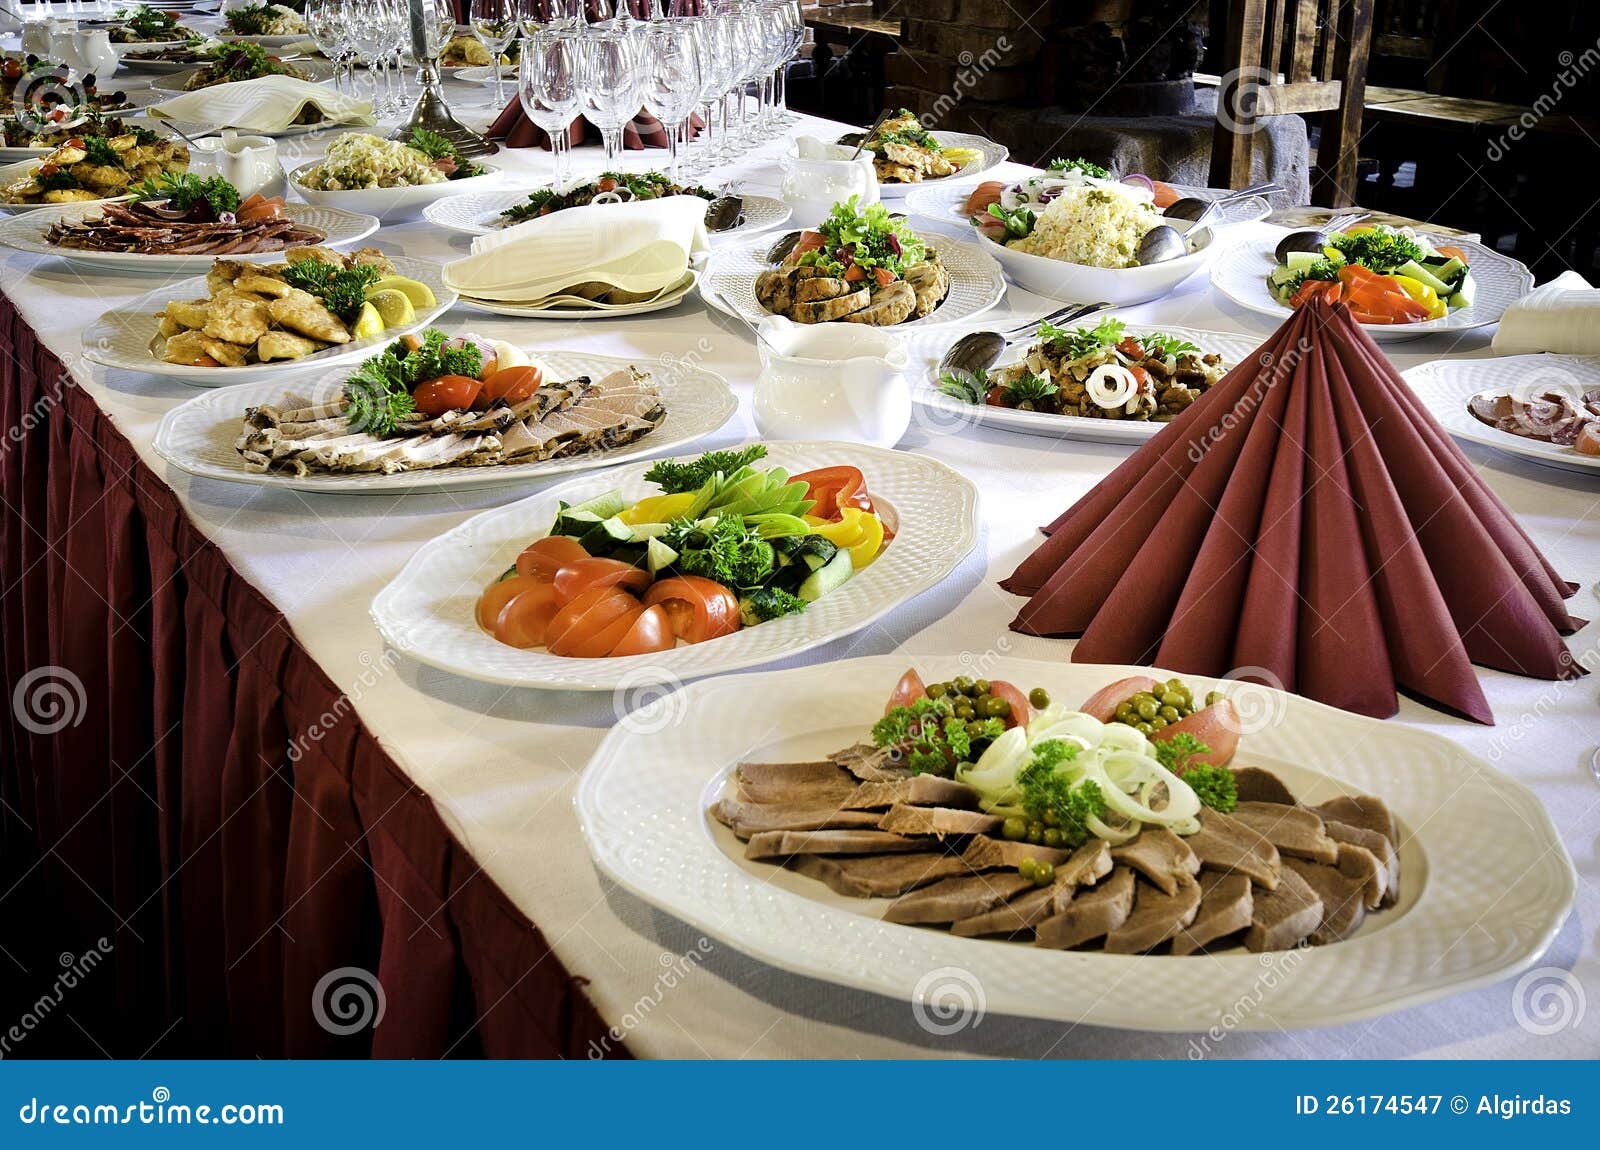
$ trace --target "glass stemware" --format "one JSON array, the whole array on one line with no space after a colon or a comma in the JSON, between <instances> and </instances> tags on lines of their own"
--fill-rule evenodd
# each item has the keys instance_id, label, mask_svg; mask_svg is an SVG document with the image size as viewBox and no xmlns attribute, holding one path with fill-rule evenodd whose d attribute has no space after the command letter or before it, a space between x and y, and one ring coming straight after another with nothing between
<instances>
[{"instance_id":1,"label":"glass stemware","mask_svg":"<svg viewBox=\"0 0 1600 1150\"><path fill-rule=\"evenodd\" d=\"M700 97L705 131L698 168L706 169L716 166L720 136L714 129L716 114L722 104L722 96L733 79L732 44L728 17L711 15L697 18L693 20L699 42L699 56L701 63L701 88Z\"/></svg>"},{"instance_id":2,"label":"glass stemware","mask_svg":"<svg viewBox=\"0 0 1600 1150\"><path fill-rule=\"evenodd\" d=\"M524 34L530 36L539 31L577 30L584 24L582 0L518 0L518 16Z\"/></svg>"},{"instance_id":3,"label":"glass stemware","mask_svg":"<svg viewBox=\"0 0 1600 1150\"><path fill-rule=\"evenodd\" d=\"M308 33L316 44L320 53L334 63L335 89L348 94L351 88L345 78L345 64L348 53L348 41L344 24L341 0L310 0L306 7L305 16Z\"/></svg>"},{"instance_id":4,"label":"glass stemware","mask_svg":"<svg viewBox=\"0 0 1600 1150\"><path fill-rule=\"evenodd\" d=\"M469 20L474 35L488 52L495 83L495 101L497 107L505 107L505 97L501 58L520 28L516 0L470 0Z\"/></svg>"},{"instance_id":5,"label":"glass stemware","mask_svg":"<svg viewBox=\"0 0 1600 1150\"><path fill-rule=\"evenodd\" d=\"M646 55L643 71L643 107L667 128L670 173L673 181L678 182L680 172L679 135L700 98L701 72L697 41L691 22L660 20L644 25L643 39Z\"/></svg>"},{"instance_id":6,"label":"glass stemware","mask_svg":"<svg viewBox=\"0 0 1600 1150\"><path fill-rule=\"evenodd\" d=\"M622 148L622 127L636 117L641 106L640 85L640 63L636 38L622 31L592 26L579 38L582 98L581 104L584 115L601 133L604 142L606 170L615 170Z\"/></svg>"},{"instance_id":7,"label":"glass stemware","mask_svg":"<svg viewBox=\"0 0 1600 1150\"><path fill-rule=\"evenodd\" d=\"M525 38L522 44L518 72L518 96L527 118L549 136L556 168L555 185L564 188L570 178L570 127L577 114L581 97L580 82L579 38L568 30L536 30Z\"/></svg>"}]
</instances>

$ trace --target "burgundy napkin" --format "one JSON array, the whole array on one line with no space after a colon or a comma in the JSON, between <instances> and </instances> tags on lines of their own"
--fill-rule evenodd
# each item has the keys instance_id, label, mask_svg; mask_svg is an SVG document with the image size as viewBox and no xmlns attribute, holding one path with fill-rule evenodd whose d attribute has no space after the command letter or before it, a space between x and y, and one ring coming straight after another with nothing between
<instances>
[{"instance_id":1,"label":"burgundy napkin","mask_svg":"<svg viewBox=\"0 0 1600 1150\"><path fill-rule=\"evenodd\" d=\"M493 122L486 133L488 138L502 141L507 148L538 147L547 149L551 146L547 133L527 119L519 101L512 101ZM624 147L629 150L668 147L667 129L660 121L642 109L634 120L623 128ZM599 143L600 133L580 116L568 128L571 145L576 146L591 138ZM691 116L689 134L692 139L704 127L698 116Z\"/></svg>"},{"instance_id":2,"label":"burgundy napkin","mask_svg":"<svg viewBox=\"0 0 1600 1150\"><path fill-rule=\"evenodd\" d=\"M1551 680L1583 675L1559 636L1582 625L1563 606L1576 589L1554 570L1345 308L1318 302L1295 313L1268 341L1044 530L1048 538L1001 586L1029 598L1011 627L1027 634L1081 636L1071 655L1075 662L1154 664L1184 673L1276 681L1291 691L1355 712L1386 718L1397 710L1397 688L1484 723L1493 721L1472 663Z\"/></svg>"}]
</instances>

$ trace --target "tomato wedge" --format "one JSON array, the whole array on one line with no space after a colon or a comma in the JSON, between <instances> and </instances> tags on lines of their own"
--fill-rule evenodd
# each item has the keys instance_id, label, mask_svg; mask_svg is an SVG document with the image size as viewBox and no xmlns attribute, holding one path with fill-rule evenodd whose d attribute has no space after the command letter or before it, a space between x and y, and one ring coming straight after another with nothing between
<instances>
[{"instance_id":1,"label":"tomato wedge","mask_svg":"<svg viewBox=\"0 0 1600 1150\"><path fill-rule=\"evenodd\" d=\"M510 600L542 580L519 573L515 576L503 579L489 585L480 597L476 611L477 620L481 628L492 632L502 609Z\"/></svg>"},{"instance_id":2,"label":"tomato wedge","mask_svg":"<svg viewBox=\"0 0 1600 1150\"><path fill-rule=\"evenodd\" d=\"M1102 722L1110 722L1115 718L1116 710L1119 705L1141 691L1152 691L1158 689L1160 685L1156 679L1143 675L1125 678L1111 683L1093 694L1079 707L1080 711Z\"/></svg>"},{"instance_id":3,"label":"tomato wedge","mask_svg":"<svg viewBox=\"0 0 1600 1150\"><path fill-rule=\"evenodd\" d=\"M546 631L546 645L552 655L566 655L620 618L638 611L640 606L636 598L615 586L602 586L586 590L561 607L552 618Z\"/></svg>"},{"instance_id":4,"label":"tomato wedge","mask_svg":"<svg viewBox=\"0 0 1600 1150\"><path fill-rule=\"evenodd\" d=\"M602 658L612 655L616 647L630 632L645 611L635 600L633 606L610 622L591 632L581 627L585 633L578 635L569 634L560 651L552 647L552 653L574 658Z\"/></svg>"},{"instance_id":5,"label":"tomato wedge","mask_svg":"<svg viewBox=\"0 0 1600 1150\"><path fill-rule=\"evenodd\" d=\"M636 593L644 591L651 584L651 574L644 569L613 559L601 557L584 557L562 566L556 573L553 580L557 597L564 603L573 599L581 592L595 587L616 586Z\"/></svg>"},{"instance_id":6,"label":"tomato wedge","mask_svg":"<svg viewBox=\"0 0 1600 1150\"><path fill-rule=\"evenodd\" d=\"M995 180L981 183L970 193L963 206L963 211L968 217L985 214L989 206L1001 201L1005 184L1001 181Z\"/></svg>"},{"instance_id":7,"label":"tomato wedge","mask_svg":"<svg viewBox=\"0 0 1600 1150\"><path fill-rule=\"evenodd\" d=\"M541 645L545 642L548 627L561 605L554 588L549 582L540 581L514 597L501 609L494 628L495 637L501 642L517 648L528 648Z\"/></svg>"},{"instance_id":8,"label":"tomato wedge","mask_svg":"<svg viewBox=\"0 0 1600 1150\"><path fill-rule=\"evenodd\" d=\"M674 636L690 643L697 643L736 632L740 627L738 600L729 589L711 580L696 576L679 576L654 583L642 598L646 607L661 605L668 616Z\"/></svg>"},{"instance_id":9,"label":"tomato wedge","mask_svg":"<svg viewBox=\"0 0 1600 1150\"><path fill-rule=\"evenodd\" d=\"M926 694L926 686L920 675L913 667L905 672L897 683L884 709L884 715L898 707L909 706L912 702Z\"/></svg>"},{"instance_id":10,"label":"tomato wedge","mask_svg":"<svg viewBox=\"0 0 1600 1150\"><path fill-rule=\"evenodd\" d=\"M553 580L561 567L589 557L587 551L577 540L567 536L554 535L540 539L531 544L517 557L516 566L519 575L532 575L548 581Z\"/></svg>"},{"instance_id":11,"label":"tomato wedge","mask_svg":"<svg viewBox=\"0 0 1600 1150\"><path fill-rule=\"evenodd\" d=\"M865 477L859 468L846 465L836 465L791 476L790 482L806 482L809 487L808 497L816 502L809 514L831 520L840 518L842 507L853 506L869 512L873 510L872 502L865 488Z\"/></svg>"},{"instance_id":12,"label":"tomato wedge","mask_svg":"<svg viewBox=\"0 0 1600 1150\"><path fill-rule=\"evenodd\" d=\"M542 372L534 366L526 365L496 370L485 378L482 389L476 400L480 406L485 406L497 400L503 400L508 404L520 403L531 397L543 381Z\"/></svg>"},{"instance_id":13,"label":"tomato wedge","mask_svg":"<svg viewBox=\"0 0 1600 1150\"><path fill-rule=\"evenodd\" d=\"M413 398L417 411L427 416L436 417L452 410L470 410L482 387L481 382L466 376L448 375L422 384L415 389Z\"/></svg>"},{"instance_id":14,"label":"tomato wedge","mask_svg":"<svg viewBox=\"0 0 1600 1150\"><path fill-rule=\"evenodd\" d=\"M1209 752L1194 757L1193 763L1224 766L1234 757L1241 734L1241 719L1233 701L1223 699L1188 716L1149 736L1152 742L1161 742L1171 740L1181 734L1190 734L1199 742L1209 748Z\"/></svg>"},{"instance_id":15,"label":"tomato wedge","mask_svg":"<svg viewBox=\"0 0 1600 1150\"><path fill-rule=\"evenodd\" d=\"M820 232L809 230L804 230L784 261L787 264L792 264L798 261L799 257L806 252L823 247L826 241L824 236Z\"/></svg>"},{"instance_id":16,"label":"tomato wedge","mask_svg":"<svg viewBox=\"0 0 1600 1150\"><path fill-rule=\"evenodd\" d=\"M1010 711L1003 721L1007 729L1025 724L1032 718L1032 709L1025 693L1009 681L993 680L990 685L990 693L993 697L1004 699L1010 706Z\"/></svg>"},{"instance_id":17,"label":"tomato wedge","mask_svg":"<svg viewBox=\"0 0 1600 1150\"><path fill-rule=\"evenodd\" d=\"M659 605L653 605L643 610L633 621L631 627L609 654L613 657L619 657L658 652L671 649L676 645L676 638L665 608Z\"/></svg>"},{"instance_id":18,"label":"tomato wedge","mask_svg":"<svg viewBox=\"0 0 1600 1150\"><path fill-rule=\"evenodd\" d=\"M284 200L280 197L266 198L257 193L253 193L240 204L235 214L239 222L246 222L275 219L280 215Z\"/></svg>"}]
</instances>

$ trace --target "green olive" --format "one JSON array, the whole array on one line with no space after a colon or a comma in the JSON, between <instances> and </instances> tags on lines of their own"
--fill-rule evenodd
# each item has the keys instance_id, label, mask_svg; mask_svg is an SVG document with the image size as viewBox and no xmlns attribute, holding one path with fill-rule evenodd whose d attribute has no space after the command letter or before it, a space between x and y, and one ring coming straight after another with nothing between
<instances>
[{"instance_id":1,"label":"green olive","mask_svg":"<svg viewBox=\"0 0 1600 1150\"><path fill-rule=\"evenodd\" d=\"M1140 719L1147 722L1157 716L1160 707L1153 698L1141 698L1135 708Z\"/></svg>"},{"instance_id":2,"label":"green olive","mask_svg":"<svg viewBox=\"0 0 1600 1150\"><path fill-rule=\"evenodd\" d=\"M1045 829L1042 834L1043 845L1053 848L1057 848L1061 847L1063 839L1062 833L1057 827L1051 826Z\"/></svg>"},{"instance_id":3,"label":"green olive","mask_svg":"<svg viewBox=\"0 0 1600 1150\"><path fill-rule=\"evenodd\" d=\"M974 687L979 695L989 695L992 690L991 682L983 678L975 681Z\"/></svg>"},{"instance_id":4,"label":"green olive","mask_svg":"<svg viewBox=\"0 0 1600 1150\"><path fill-rule=\"evenodd\" d=\"M1025 857L1018 864L1018 870L1019 876L1029 881L1034 881L1034 877L1037 869L1037 861L1030 857Z\"/></svg>"},{"instance_id":5,"label":"green olive","mask_svg":"<svg viewBox=\"0 0 1600 1150\"><path fill-rule=\"evenodd\" d=\"M1034 866L1032 880L1036 886L1041 887L1049 886L1054 881L1055 873L1053 864L1046 862L1039 862Z\"/></svg>"},{"instance_id":6,"label":"green olive","mask_svg":"<svg viewBox=\"0 0 1600 1150\"><path fill-rule=\"evenodd\" d=\"M1033 707L1041 710L1049 706L1050 700L1048 693L1042 688L1035 687L1029 693L1028 698L1030 703Z\"/></svg>"},{"instance_id":7,"label":"green olive","mask_svg":"<svg viewBox=\"0 0 1600 1150\"><path fill-rule=\"evenodd\" d=\"M1019 816L1006 817L1003 823L1001 832L1003 838L1009 841L1020 841L1026 837L1028 828L1027 821Z\"/></svg>"}]
</instances>

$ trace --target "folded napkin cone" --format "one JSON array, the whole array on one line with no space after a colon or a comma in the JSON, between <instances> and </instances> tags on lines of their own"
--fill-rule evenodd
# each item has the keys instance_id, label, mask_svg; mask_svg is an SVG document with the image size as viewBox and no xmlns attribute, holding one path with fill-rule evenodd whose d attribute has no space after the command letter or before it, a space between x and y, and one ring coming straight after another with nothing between
<instances>
[{"instance_id":1,"label":"folded napkin cone","mask_svg":"<svg viewBox=\"0 0 1600 1150\"><path fill-rule=\"evenodd\" d=\"M344 96L328 86L278 74L255 79L221 84L180 95L151 106L148 113L180 121L269 133L284 132L295 125L306 105L315 105L328 123L367 126L375 124L370 101Z\"/></svg>"},{"instance_id":2,"label":"folded napkin cone","mask_svg":"<svg viewBox=\"0 0 1600 1150\"><path fill-rule=\"evenodd\" d=\"M581 282L603 282L628 293L655 294L683 280L692 256L709 249L704 224L705 200L694 196L676 196L653 200L569 208L474 239L471 254L444 267L443 282L465 296L489 301L530 302L552 297Z\"/></svg>"},{"instance_id":3,"label":"folded napkin cone","mask_svg":"<svg viewBox=\"0 0 1600 1150\"><path fill-rule=\"evenodd\" d=\"M1492 346L1497 356L1545 352L1593 355L1600 354L1600 291L1594 288L1577 272L1568 271L1509 306L1499 322Z\"/></svg>"},{"instance_id":4,"label":"folded napkin cone","mask_svg":"<svg viewBox=\"0 0 1600 1150\"><path fill-rule=\"evenodd\" d=\"M1047 539L1001 586L1029 598L1011 627L1035 635L1080 635L1073 662L1153 664L1185 673L1265 682L1347 710L1385 718L1397 711L1397 687L1481 722L1494 721L1471 663L1547 679L1582 675L1559 636L1581 626L1562 605L1576 587L1559 579L1514 519L1342 305L1317 304L1299 310L1275 335L1046 529Z\"/></svg>"}]
</instances>

